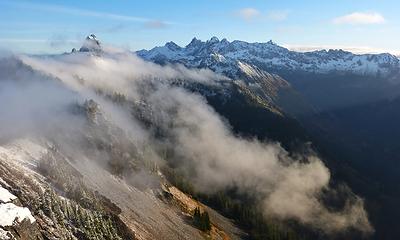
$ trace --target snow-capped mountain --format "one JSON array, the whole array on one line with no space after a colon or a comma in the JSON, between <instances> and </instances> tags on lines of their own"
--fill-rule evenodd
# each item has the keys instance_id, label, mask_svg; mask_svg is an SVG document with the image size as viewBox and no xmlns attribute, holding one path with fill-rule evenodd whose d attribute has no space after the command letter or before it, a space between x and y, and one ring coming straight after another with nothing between
<instances>
[{"instance_id":1,"label":"snow-capped mountain","mask_svg":"<svg viewBox=\"0 0 400 240\"><path fill-rule=\"evenodd\" d=\"M89 37L88 35L83 43L83 44L79 50L79 52L91 52L98 53L102 52L102 47L100 42L97 38L95 34L90 34ZM73 47L72 52L77 52L76 48L74 48Z\"/></svg>"},{"instance_id":2,"label":"snow-capped mountain","mask_svg":"<svg viewBox=\"0 0 400 240\"><path fill-rule=\"evenodd\" d=\"M326 73L337 72L350 73L360 75L386 75L399 70L400 62L396 56L387 53L377 54L368 54L358 55L341 50L323 50L303 53L292 51L278 45L271 41L264 43L250 43L236 40L231 42L225 39L219 40L215 36L205 42L195 38L185 47L181 47L173 42L168 42L163 46L154 48L150 50L141 50L136 53L144 59L160 63L181 63L189 67L193 67L200 68L207 67L217 72L226 74L231 77L235 75L237 63L242 62L255 65L264 70L272 72L289 71L300 71L316 73Z\"/></svg>"},{"instance_id":3,"label":"snow-capped mountain","mask_svg":"<svg viewBox=\"0 0 400 240\"><path fill-rule=\"evenodd\" d=\"M143 50L136 53L146 60L161 64L182 64L187 67L192 68L207 68L219 74L229 77L234 82L233 86L253 101L279 114L286 113L290 115L294 115L301 114L312 111L312 107L308 105L301 95L292 88L291 84L279 75L272 72L270 68L265 67L265 63L256 63L251 59L258 54L270 54L270 56L277 56L284 53L295 53L278 46L271 41L264 44L254 44L238 41L230 42L226 39L220 40L214 37L205 42L194 38L184 49L173 42L169 42L162 47L156 47L150 51ZM226 100L224 97L222 101Z\"/></svg>"}]
</instances>

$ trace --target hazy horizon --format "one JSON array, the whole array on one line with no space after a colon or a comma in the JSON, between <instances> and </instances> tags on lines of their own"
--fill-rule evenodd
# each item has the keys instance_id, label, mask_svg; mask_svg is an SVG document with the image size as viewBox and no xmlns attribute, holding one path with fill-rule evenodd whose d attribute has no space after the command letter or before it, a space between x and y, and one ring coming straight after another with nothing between
<instances>
[{"instance_id":1,"label":"hazy horizon","mask_svg":"<svg viewBox=\"0 0 400 240\"><path fill-rule=\"evenodd\" d=\"M240 40L250 42L267 42L271 39L279 45L294 50L307 51L325 49L343 49L358 53L376 53L387 52L399 56L400 50L396 41L400 35L400 31L396 26L400 20L395 9L400 4L395 1L358 1L350 3L342 0L343 4L310 0L305 4L294 1L281 2L249 1L212 1L192 2L183 4L179 1L161 1L151 0L144 3L119 1L113 3L88 1L70 1L66 2L41 0L33 1L20 1L0 0L0 6L2 10L0 34L0 49L8 49L19 53L42 54L61 53L79 46L85 36L91 33L96 34L103 42L134 51L163 45L170 40L181 46L187 45L194 36L205 41L213 36L230 40Z\"/></svg>"}]
</instances>

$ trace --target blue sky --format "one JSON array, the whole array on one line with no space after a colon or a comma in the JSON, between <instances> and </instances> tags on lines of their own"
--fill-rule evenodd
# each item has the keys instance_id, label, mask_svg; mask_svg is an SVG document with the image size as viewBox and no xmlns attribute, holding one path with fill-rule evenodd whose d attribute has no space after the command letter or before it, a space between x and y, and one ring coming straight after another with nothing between
<instances>
[{"instance_id":1,"label":"blue sky","mask_svg":"<svg viewBox=\"0 0 400 240\"><path fill-rule=\"evenodd\" d=\"M95 1L87 0L54 1L44 0L29 1L9 0L0 0L0 48L12 49L17 52L34 53L54 53L68 51L73 47L79 47L81 40L90 33L94 33L104 42L120 47L135 50L161 45L168 41L173 41L180 45L184 46L194 37L205 40L215 36L232 40L238 39L253 42L265 42L271 39L280 45L303 50L319 48L343 48L361 52L388 52L400 54L400 16L397 12L400 8L400 0L333 0L329 1L315 0L292 1L252 0L148 0L144 1L122 0L99 0Z\"/></svg>"}]
</instances>

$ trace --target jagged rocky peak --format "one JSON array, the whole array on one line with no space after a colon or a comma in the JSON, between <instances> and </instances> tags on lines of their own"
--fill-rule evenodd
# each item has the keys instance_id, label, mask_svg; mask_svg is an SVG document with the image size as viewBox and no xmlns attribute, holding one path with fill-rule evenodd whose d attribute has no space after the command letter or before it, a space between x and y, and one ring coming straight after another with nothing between
<instances>
[{"instance_id":1,"label":"jagged rocky peak","mask_svg":"<svg viewBox=\"0 0 400 240\"><path fill-rule=\"evenodd\" d=\"M165 44L165 48L166 47L169 49L174 51L181 50L181 47L172 41L168 42Z\"/></svg>"},{"instance_id":2,"label":"jagged rocky peak","mask_svg":"<svg viewBox=\"0 0 400 240\"><path fill-rule=\"evenodd\" d=\"M201 45L203 42L195 37L191 40L191 42L185 47L187 48L191 48Z\"/></svg>"},{"instance_id":3,"label":"jagged rocky peak","mask_svg":"<svg viewBox=\"0 0 400 240\"><path fill-rule=\"evenodd\" d=\"M101 52L102 50L100 41L97 38L95 34L89 34L91 35L87 36L84 42L82 47L78 50L81 52Z\"/></svg>"},{"instance_id":4,"label":"jagged rocky peak","mask_svg":"<svg viewBox=\"0 0 400 240\"><path fill-rule=\"evenodd\" d=\"M229 44L230 42L225 38L224 37L221 41L221 44Z\"/></svg>"},{"instance_id":5,"label":"jagged rocky peak","mask_svg":"<svg viewBox=\"0 0 400 240\"><path fill-rule=\"evenodd\" d=\"M208 44L212 44L219 43L220 42L218 38L214 36L209 40L207 42Z\"/></svg>"},{"instance_id":6,"label":"jagged rocky peak","mask_svg":"<svg viewBox=\"0 0 400 240\"><path fill-rule=\"evenodd\" d=\"M186 47L186 49L198 49L203 47L207 47L220 46L222 42L217 37L213 36L208 40L204 42L205 41L200 40L195 37L192 40ZM226 39L225 39L224 43L228 43Z\"/></svg>"}]
</instances>

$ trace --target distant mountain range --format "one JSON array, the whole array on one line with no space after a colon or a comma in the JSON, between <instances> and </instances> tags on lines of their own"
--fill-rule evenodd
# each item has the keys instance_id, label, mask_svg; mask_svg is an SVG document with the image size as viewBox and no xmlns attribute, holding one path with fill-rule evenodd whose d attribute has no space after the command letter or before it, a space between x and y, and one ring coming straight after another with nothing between
<instances>
[{"instance_id":1,"label":"distant mountain range","mask_svg":"<svg viewBox=\"0 0 400 240\"><path fill-rule=\"evenodd\" d=\"M231 42L225 39L220 41L216 36L206 41L202 41L195 38L185 47L181 47L173 42L168 42L163 46L154 48L150 50L142 50L135 53L146 60L161 64L182 64L190 68L207 68L234 79L243 79L243 74L251 78L259 78L263 75L278 76L299 92L313 104L316 109L323 111L327 109L332 109L348 105L355 105L384 98L397 96L400 80L400 60L395 56L388 53L376 54L364 54L360 55L341 50L324 50L309 52L295 52L280 46L271 41L264 43L250 43L236 40ZM254 86L254 84L248 83L248 85ZM277 85L272 84L276 89Z\"/></svg>"},{"instance_id":2,"label":"distant mountain range","mask_svg":"<svg viewBox=\"0 0 400 240\"><path fill-rule=\"evenodd\" d=\"M181 63L188 67L207 67L219 73L223 73L230 76L235 76L235 67L239 62L243 62L254 65L264 70L275 72L284 71L301 71L315 73L349 73L361 75L387 75L399 72L400 63L397 57L388 53L376 54L366 54L358 55L341 50L323 50L303 53L292 51L278 45L271 41L264 43L250 43L236 40L231 42L225 39L221 40L215 37L204 42L195 38L185 47L181 47L173 42L168 42L163 46L154 48L150 50L141 50L136 53L145 59L160 63L170 62L177 63Z\"/></svg>"}]
</instances>

